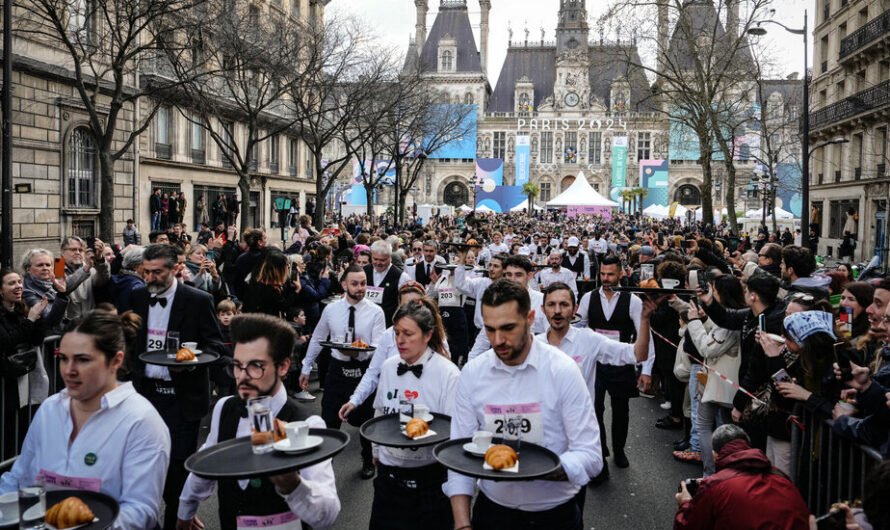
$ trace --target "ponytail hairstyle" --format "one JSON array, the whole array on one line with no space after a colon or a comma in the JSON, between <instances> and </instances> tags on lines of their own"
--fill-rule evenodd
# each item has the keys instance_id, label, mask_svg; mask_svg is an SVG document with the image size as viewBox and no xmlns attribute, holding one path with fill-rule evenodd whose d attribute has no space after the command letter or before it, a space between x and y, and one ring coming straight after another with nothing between
<instances>
[{"instance_id":1,"label":"ponytail hairstyle","mask_svg":"<svg viewBox=\"0 0 890 530\"><path fill-rule=\"evenodd\" d=\"M440 315L436 304L428 297L425 296L418 300L413 300L399 307L395 313L392 322L394 324L403 318L409 318L413 320L424 334L432 332L428 345L431 350L444 356L450 358L446 345L446 335L442 319Z\"/></svg>"},{"instance_id":2,"label":"ponytail hairstyle","mask_svg":"<svg viewBox=\"0 0 890 530\"><path fill-rule=\"evenodd\" d=\"M125 352L125 356L132 354L128 346L132 346L135 339L142 325L142 318L130 310L119 316L112 312L97 309L89 312L80 319L72 321L66 326L64 333L78 333L89 335L93 338L94 346L103 353L109 363L119 351Z\"/></svg>"}]
</instances>

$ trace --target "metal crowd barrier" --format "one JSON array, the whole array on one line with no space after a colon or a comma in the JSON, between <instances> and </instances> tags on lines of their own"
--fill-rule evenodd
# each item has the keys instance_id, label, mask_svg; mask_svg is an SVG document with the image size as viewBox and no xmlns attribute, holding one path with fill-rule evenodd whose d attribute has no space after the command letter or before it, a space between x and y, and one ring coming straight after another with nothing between
<instances>
[{"instance_id":1,"label":"metal crowd barrier","mask_svg":"<svg viewBox=\"0 0 890 530\"><path fill-rule=\"evenodd\" d=\"M804 428L792 428L792 473L795 483L801 492L810 509L810 513L820 514L827 513L834 502L850 501L862 498L866 477L872 469L882 462L883 458L879 452L873 448L836 435L832 430L833 420L817 416L801 407L798 416Z\"/></svg>"}]
</instances>

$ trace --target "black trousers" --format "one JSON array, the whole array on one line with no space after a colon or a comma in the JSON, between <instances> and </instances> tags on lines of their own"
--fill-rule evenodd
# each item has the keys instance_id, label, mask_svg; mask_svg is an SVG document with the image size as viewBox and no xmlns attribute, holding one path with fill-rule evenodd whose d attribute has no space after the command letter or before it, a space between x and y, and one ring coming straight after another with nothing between
<instances>
[{"instance_id":1,"label":"black trousers","mask_svg":"<svg viewBox=\"0 0 890 530\"><path fill-rule=\"evenodd\" d=\"M422 526L425 530L451 530L453 526L453 517L449 498L442 493L442 485L448 477L446 471L439 463L418 468L400 468L379 464L377 475L374 481L374 494L369 530L414 530Z\"/></svg>"},{"instance_id":2,"label":"black trousers","mask_svg":"<svg viewBox=\"0 0 890 530\"><path fill-rule=\"evenodd\" d=\"M327 373L325 391L322 398L322 417L328 428L339 429L342 423L339 417L339 411L343 404L347 403L369 365L371 361L361 361L353 360L346 362L331 358ZM374 395L372 395L361 405L349 415L348 423L353 426L358 427L373 417L374 413L373 407ZM362 437L360 437L362 461L368 463L372 461L371 443Z\"/></svg>"},{"instance_id":3,"label":"black trousers","mask_svg":"<svg viewBox=\"0 0 890 530\"><path fill-rule=\"evenodd\" d=\"M523 530L527 529L560 530L582 530L583 523L577 498L573 498L554 508L541 512L531 512L508 508L499 505L490 500L484 493L480 491L473 507L472 524L474 528L489 530Z\"/></svg>"},{"instance_id":4,"label":"black trousers","mask_svg":"<svg viewBox=\"0 0 890 530\"><path fill-rule=\"evenodd\" d=\"M635 385L635 368L631 366L611 366L598 363L595 387L595 396L594 405L600 432L601 445L604 457L608 449L606 430L604 421L605 401L605 394L609 392L612 415L612 425L611 432L613 452L623 452L627 441L629 425L629 399L636 396L638 392Z\"/></svg>"},{"instance_id":5,"label":"black trousers","mask_svg":"<svg viewBox=\"0 0 890 530\"><path fill-rule=\"evenodd\" d=\"M189 473L184 467L184 460L171 459L169 465L162 497L165 503L165 511L163 517L163 526L164 530L175 530L177 521L177 515L180 496Z\"/></svg>"},{"instance_id":6,"label":"black trousers","mask_svg":"<svg viewBox=\"0 0 890 530\"><path fill-rule=\"evenodd\" d=\"M470 349L468 338L468 324L465 313L462 307L445 307L440 309L441 314L446 332L448 344L451 355L451 359L454 363L459 365L462 358L465 362Z\"/></svg>"}]
</instances>

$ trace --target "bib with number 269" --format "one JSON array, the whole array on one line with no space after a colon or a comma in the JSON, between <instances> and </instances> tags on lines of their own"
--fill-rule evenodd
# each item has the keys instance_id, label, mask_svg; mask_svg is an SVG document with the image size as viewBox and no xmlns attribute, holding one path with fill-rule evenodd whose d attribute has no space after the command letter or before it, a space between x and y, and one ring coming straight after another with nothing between
<instances>
[{"instance_id":1,"label":"bib with number 269","mask_svg":"<svg viewBox=\"0 0 890 530\"><path fill-rule=\"evenodd\" d=\"M524 403L522 404L486 405L483 407L485 423L485 429L493 433L495 437L503 437L509 440L519 438L523 441L542 445L544 437L542 415L540 403Z\"/></svg>"}]
</instances>

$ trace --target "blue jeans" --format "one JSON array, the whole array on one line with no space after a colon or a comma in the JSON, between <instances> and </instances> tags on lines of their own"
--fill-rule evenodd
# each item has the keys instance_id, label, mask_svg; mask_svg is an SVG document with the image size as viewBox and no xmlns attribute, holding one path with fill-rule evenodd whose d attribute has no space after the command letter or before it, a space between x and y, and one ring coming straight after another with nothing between
<instances>
[{"instance_id":1,"label":"blue jeans","mask_svg":"<svg viewBox=\"0 0 890 530\"><path fill-rule=\"evenodd\" d=\"M697 391L699 386L697 375L703 368L700 364L692 364L690 372L690 376L688 388L691 406L690 419L691 417L690 444L690 451L701 452L701 446L697 424L698 410L701 394Z\"/></svg>"},{"instance_id":2,"label":"blue jeans","mask_svg":"<svg viewBox=\"0 0 890 530\"><path fill-rule=\"evenodd\" d=\"M160 230L160 226L161 212L159 211L152 214L151 225L151 231L156 231Z\"/></svg>"}]
</instances>

